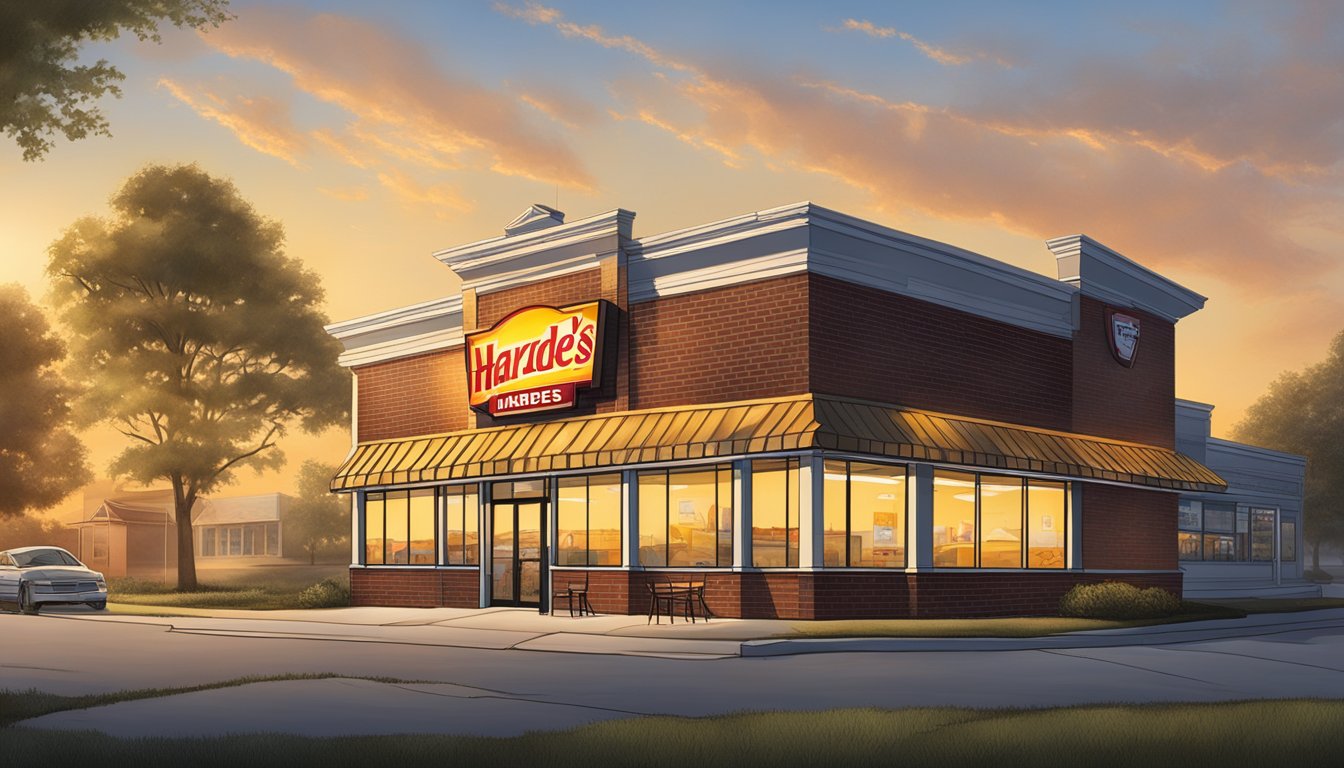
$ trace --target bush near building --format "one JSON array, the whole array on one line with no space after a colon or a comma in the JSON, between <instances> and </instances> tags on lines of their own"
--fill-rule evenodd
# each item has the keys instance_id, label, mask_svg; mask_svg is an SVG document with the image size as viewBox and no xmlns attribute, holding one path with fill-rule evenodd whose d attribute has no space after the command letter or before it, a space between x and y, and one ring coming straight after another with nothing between
<instances>
[{"instance_id":1,"label":"bush near building","mask_svg":"<svg viewBox=\"0 0 1344 768\"><path fill-rule=\"evenodd\" d=\"M1181 598L1169 591L1156 587L1141 589L1127 583L1110 581L1100 583L1075 585L1061 599L1059 615L1070 617L1118 620L1159 618L1177 614L1182 608Z\"/></svg>"}]
</instances>

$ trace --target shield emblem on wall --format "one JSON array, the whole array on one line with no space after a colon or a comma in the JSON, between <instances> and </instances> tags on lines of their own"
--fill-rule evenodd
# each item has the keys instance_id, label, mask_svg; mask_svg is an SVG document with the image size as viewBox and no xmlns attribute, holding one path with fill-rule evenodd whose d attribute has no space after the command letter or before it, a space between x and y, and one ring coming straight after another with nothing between
<instances>
[{"instance_id":1,"label":"shield emblem on wall","mask_svg":"<svg viewBox=\"0 0 1344 768\"><path fill-rule=\"evenodd\" d=\"M1140 319L1108 308L1107 313L1107 326L1109 346L1116 360L1126 367L1132 367L1134 362L1140 337Z\"/></svg>"}]
</instances>

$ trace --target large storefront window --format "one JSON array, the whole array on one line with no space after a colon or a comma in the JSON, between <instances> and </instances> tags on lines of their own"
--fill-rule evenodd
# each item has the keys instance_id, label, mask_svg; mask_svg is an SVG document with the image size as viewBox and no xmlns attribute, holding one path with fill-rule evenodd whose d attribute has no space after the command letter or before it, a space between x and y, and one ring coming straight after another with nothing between
<instances>
[{"instance_id":1,"label":"large storefront window","mask_svg":"<svg viewBox=\"0 0 1344 768\"><path fill-rule=\"evenodd\" d=\"M557 535L556 565L621 566L621 493L622 487L621 474L613 474L560 478L558 482Z\"/></svg>"},{"instance_id":2,"label":"large storefront window","mask_svg":"<svg viewBox=\"0 0 1344 768\"><path fill-rule=\"evenodd\" d=\"M365 564L434 564L436 560L437 542L435 532L435 489L415 489L417 490L367 493L364 513L365 525Z\"/></svg>"},{"instance_id":3,"label":"large storefront window","mask_svg":"<svg viewBox=\"0 0 1344 768\"><path fill-rule=\"evenodd\" d=\"M1178 529L1178 547L1179 559L1185 561L1230 562L1273 561L1276 509L1238 509L1234 503L1181 499L1179 503Z\"/></svg>"},{"instance_id":4,"label":"large storefront window","mask_svg":"<svg viewBox=\"0 0 1344 768\"><path fill-rule=\"evenodd\" d=\"M824 529L823 562L826 567L904 568L906 564L906 535L907 467L827 460L825 464L824 487Z\"/></svg>"},{"instance_id":5,"label":"large storefront window","mask_svg":"<svg viewBox=\"0 0 1344 768\"><path fill-rule=\"evenodd\" d=\"M936 470L934 477L933 562L936 567L964 567L1052 569L1065 567L1065 540L1069 491L1068 483L942 470Z\"/></svg>"},{"instance_id":6,"label":"large storefront window","mask_svg":"<svg viewBox=\"0 0 1344 768\"><path fill-rule=\"evenodd\" d=\"M730 567L732 563L732 477L731 464L707 467L639 472L638 478L639 564L646 567Z\"/></svg>"},{"instance_id":7,"label":"large storefront window","mask_svg":"<svg viewBox=\"0 0 1344 768\"><path fill-rule=\"evenodd\" d=\"M1280 543L1281 541L1280 554L1281 560L1285 562L1296 562L1296 523L1292 520L1283 520L1280 525Z\"/></svg>"},{"instance_id":8,"label":"large storefront window","mask_svg":"<svg viewBox=\"0 0 1344 768\"><path fill-rule=\"evenodd\" d=\"M798 459L758 460L752 462L752 566L757 567L798 567L799 561L800 463Z\"/></svg>"},{"instance_id":9,"label":"large storefront window","mask_svg":"<svg viewBox=\"0 0 1344 768\"><path fill-rule=\"evenodd\" d=\"M479 509L477 484L449 486L442 490L445 503L445 538L446 562L450 565L476 565L479 561Z\"/></svg>"}]
</instances>

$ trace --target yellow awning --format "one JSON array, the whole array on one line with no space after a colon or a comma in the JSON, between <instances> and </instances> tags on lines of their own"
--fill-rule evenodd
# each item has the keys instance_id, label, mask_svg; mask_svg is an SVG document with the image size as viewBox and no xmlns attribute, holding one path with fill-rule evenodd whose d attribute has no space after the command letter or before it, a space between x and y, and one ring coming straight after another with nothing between
<instances>
[{"instance_id":1,"label":"yellow awning","mask_svg":"<svg viewBox=\"0 0 1344 768\"><path fill-rule=\"evenodd\" d=\"M596 415L563 420L357 444L332 481L332 491L348 491L361 488L555 471L608 468L640 463L712 458L781 451L816 449L990 469L1024 471L1182 491L1222 491L1227 484L1208 468L1174 450L1148 445L810 394L783 398Z\"/></svg>"}]
</instances>

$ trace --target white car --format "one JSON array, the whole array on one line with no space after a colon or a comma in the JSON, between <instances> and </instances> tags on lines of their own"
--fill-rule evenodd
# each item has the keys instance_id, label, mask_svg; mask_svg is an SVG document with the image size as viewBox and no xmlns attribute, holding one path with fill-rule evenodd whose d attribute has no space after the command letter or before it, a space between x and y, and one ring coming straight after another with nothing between
<instances>
[{"instance_id":1,"label":"white car","mask_svg":"<svg viewBox=\"0 0 1344 768\"><path fill-rule=\"evenodd\" d=\"M0 603L12 605L27 614L36 614L43 605L68 604L81 604L90 606L95 610L105 610L107 599L107 584L102 574L87 568L70 553L62 548L46 546L11 549L0 553Z\"/></svg>"}]
</instances>

